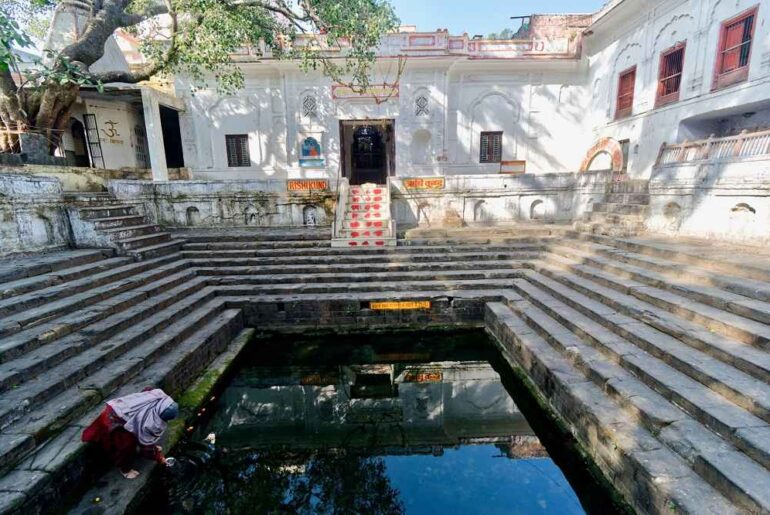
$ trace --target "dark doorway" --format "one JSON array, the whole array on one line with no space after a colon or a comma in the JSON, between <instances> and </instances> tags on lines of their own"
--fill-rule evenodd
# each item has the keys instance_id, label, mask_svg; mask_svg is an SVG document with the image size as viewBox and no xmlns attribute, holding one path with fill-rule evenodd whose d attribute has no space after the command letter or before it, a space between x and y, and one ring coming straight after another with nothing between
<instances>
[{"instance_id":1,"label":"dark doorway","mask_svg":"<svg viewBox=\"0 0 770 515\"><path fill-rule=\"evenodd\" d=\"M361 121L341 121L341 156L343 176L349 178L350 184L357 185L366 183L385 184L388 176L394 174L395 160L395 146L393 126L393 120L363 120Z\"/></svg>"},{"instance_id":2,"label":"dark doorway","mask_svg":"<svg viewBox=\"0 0 770 515\"><path fill-rule=\"evenodd\" d=\"M179 168L184 167L184 162L178 112L176 110L160 105L160 113L161 123L166 159L166 164L168 168Z\"/></svg>"},{"instance_id":3,"label":"dark doorway","mask_svg":"<svg viewBox=\"0 0 770 515\"><path fill-rule=\"evenodd\" d=\"M70 129L73 140L73 150L72 163L77 167L89 167L91 165L88 153L88 146L84 126L78 119L71 119Z\"/></svg>"}]
</instances>

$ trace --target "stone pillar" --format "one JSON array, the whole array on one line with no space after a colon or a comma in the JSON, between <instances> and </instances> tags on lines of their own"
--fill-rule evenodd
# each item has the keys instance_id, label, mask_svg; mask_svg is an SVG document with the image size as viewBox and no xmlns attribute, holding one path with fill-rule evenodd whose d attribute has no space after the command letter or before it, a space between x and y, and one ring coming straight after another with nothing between
<instances>
[{"instance_id":1,"label":"stone pillar","mask_svg":"<svg viewBox=\"0 0 770 515\"><path fill-rule=\"evenodd\" d=\"M146 88L142 88L142 100L146 134L147 134L148 145L153 181L168 181L168 172L160 114L160 107L157 94L150 89Z\"/></svg>"}]
</instances>

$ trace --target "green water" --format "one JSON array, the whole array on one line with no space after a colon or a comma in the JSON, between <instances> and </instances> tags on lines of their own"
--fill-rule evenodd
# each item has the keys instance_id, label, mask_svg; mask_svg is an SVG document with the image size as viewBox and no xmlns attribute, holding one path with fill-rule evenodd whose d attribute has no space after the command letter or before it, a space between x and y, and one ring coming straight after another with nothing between
<instances>
[{"instance_id":1,"label":"green water","mask_svg":"<svg viewBox=\"0 0 770 515\"><path fill-rule=\"evenodd\" d=\"M462 514L466 513L505 514L610 512L611 503L587 478L587 473L574 466L575 460L564 459L572 485L535 433L517 405L515 380L502 381L496 370L505 370L493 346L482 332L304 337L280 337L256 341L240 359L239 371L200 417L188 440L176 449L177 466L163 473L139 513L207 513ZM548 447L559 446L560 436L547 435L556 442Z\"/></svg>"}]
</instances>

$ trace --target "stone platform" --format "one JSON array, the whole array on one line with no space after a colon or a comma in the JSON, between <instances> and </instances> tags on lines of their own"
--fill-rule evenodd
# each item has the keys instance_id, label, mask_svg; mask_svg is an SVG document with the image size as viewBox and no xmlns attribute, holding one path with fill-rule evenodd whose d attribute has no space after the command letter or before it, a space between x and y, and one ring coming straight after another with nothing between
<instances>
[{"instance_id":1,"label":"stone platform","mask_svg":"<svg viewBox=\"0 0 770 515\"><path fill-rule=\"evenodd\" d=\"M247 327L288 332L329 328L346 331L463 326L486 327L512 365L524 370L533 388L559 416L630 505L640 513L758 513L770 511L770 255L759 249L656 238L612 238L573 232L567 227L537 225L493 230L411 234L396 247L345 249L330 248L328 229L280 231L262 229L227 231L184 231L180 251L139 262L102 249L55 253L0 263L0 512L35 513L61 499L83 479L87 467L78 435L107 398L154 383L175 394L186 388ZM370 301L431 300L430 310L371 310Z\"/></svg>"}]
</instances>

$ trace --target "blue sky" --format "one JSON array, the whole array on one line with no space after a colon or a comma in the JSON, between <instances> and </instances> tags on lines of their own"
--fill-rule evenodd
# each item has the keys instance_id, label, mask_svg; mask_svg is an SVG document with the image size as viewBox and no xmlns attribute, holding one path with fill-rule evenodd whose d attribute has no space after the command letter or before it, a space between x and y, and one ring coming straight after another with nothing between
<instances>
[{"instance_id":1,"label":"blue sky","mask_svg":"<svg viewBox=\"0 0 770 515\"><path fill-rule=\"evenodd\" d=\"M597 11L605 0L435 0L390 0L403 25L417 25L418 30L432 31L438 28L448 28L451 34L460 34L467 31L469 35L480 34L484 35L494 32L498 32L506 27L517 28L509 17L541 13L584 13Z\"/></svg>"}]
</instances>

